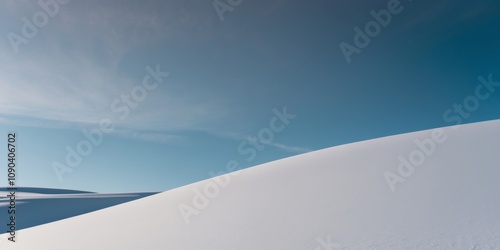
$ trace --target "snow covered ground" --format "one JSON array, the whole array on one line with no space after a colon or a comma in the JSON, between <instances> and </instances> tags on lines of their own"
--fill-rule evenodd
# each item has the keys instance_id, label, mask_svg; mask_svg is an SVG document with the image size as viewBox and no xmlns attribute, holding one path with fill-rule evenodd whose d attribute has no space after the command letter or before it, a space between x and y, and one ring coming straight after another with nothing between
<instances>
[{"instance_id":1,"label":"snow covered ground","mask_svg":"<svg viewBox=\"0 0 500 250\"><path fill-rule=\"evenodd\" d=\"M5 234L0 235L0 249L17 249L87 250L91 249L208 250L383 249L500 249L500 120L461 126L458 130L450 127L382 138L325 149L265 164L233 173L214 179L210 179L105 209L19 231L17 244L8 242Z\"/></svg>"}]
</instances>

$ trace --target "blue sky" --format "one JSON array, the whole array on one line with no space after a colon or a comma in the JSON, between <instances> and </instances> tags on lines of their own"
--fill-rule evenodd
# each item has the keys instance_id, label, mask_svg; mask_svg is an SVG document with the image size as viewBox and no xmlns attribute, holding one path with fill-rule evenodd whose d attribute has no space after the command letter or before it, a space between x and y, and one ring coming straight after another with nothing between
<instances>
[{"instance_id":1,"label":"blue sky","mask_svg":"<svg viewBox=\"0 0 500 250\"><path fill-rule=\"evenodd\" d=\"M19 44L17 53L8 36L13 33L22 36L23 16L30 20L43 9L36 1L2 0L0 33L4 35L0 42L0 130L5 136L9 130L19 133L19 185L75 189L104 192L163 191L210 177L209 173L223 171L228 161L235 160L243 168L311 151L357 141L454 124L442 117L446 111L475 93L480 82L478 76L500 81L500 28L499 1L404 0L400 2L401 12L393 15L388 25L358 54L353 54L349 64L339 47L340 42L354 44L355 27L364 28L373 18L369 12L387 9L388 1L322 1L246 0L224 13L222 22L211 1L70 1L59 8L27 43ZM115 127L72 172L59 181L52 166L55 161L64 163L67 146L73 147L86 138L81 131L95 129L102 118L109 118ZM148 67L157 67L170 74L122 120L110 107L114 100L141 84ZM267 127L275 109L282 111L284 107L296 117L249 162L246 156L237 152L241 142ZM500 90L489 94L462 123L500 119ZM5 178L0 178L0 185L5 186Z\"/></svg>"}]
</instances>

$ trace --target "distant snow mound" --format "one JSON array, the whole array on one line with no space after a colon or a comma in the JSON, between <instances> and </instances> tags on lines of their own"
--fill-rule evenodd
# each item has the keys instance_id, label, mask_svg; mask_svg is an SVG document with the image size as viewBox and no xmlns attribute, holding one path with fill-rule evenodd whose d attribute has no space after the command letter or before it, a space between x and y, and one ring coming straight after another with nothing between
<instances>
[{"instance_id":1,"label":"distant snow mound","mask_svg":"<svg viewBox=\"0 0 500 250\"><path fill-rule=\"evenodd\" d=\"M74 190L60 189L47 188L31 187L16 187L16 191L19 192L29 193L46 194L70 194L89 193L93 193L91 192ZM7 188L5 187L0 187L0 192L7 192Z\"/></svg>"}]
</instances>

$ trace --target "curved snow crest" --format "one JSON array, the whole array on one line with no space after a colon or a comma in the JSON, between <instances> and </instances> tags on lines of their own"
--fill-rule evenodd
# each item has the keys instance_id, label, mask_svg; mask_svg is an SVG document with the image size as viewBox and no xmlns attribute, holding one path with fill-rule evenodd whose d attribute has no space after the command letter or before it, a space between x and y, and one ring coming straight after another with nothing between
<instances>
[{"instance_id":1,"label":"curved snow crest","mask_svg":"<svg viewBox=\"0 0 500 250\"><path fill-rule=\"evenodd\" d=\"M210 179L110 208L52 223L19 231L19 241L13 245L5 241L5 234L0 237L0 248L5 249L83 249L143 249L162 250L167 249L240 250L358 249L500 249L500 219L497 215L500 210L500 153L500 120L464 125L457 129L450 127L442 128L447 140L436 144L431 154L427 154L416 144L432 137L433 130L423 131L360 142L317 151L238 171L230 176L230 183L208 202L187 225L179 211L179 204L192 204L196 188L204 193L205 186L216 181ZM410 172L408 165L403 167L399 156L408 157L416 150L421 150L426 158ZM396 184L396 192L392 192L385 175L386 171L399 175L406 180Z\"/></svg>"}]
</instances>

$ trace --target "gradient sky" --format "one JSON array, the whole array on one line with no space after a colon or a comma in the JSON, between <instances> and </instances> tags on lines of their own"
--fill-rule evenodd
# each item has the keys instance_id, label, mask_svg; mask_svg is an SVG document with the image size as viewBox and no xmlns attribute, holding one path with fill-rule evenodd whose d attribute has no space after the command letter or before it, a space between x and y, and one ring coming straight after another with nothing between
<instances>
[{"instance_id":1,"label":"gradient sky","mask_svg":"<svg viewBox=\"0 0 500 250\"><path fill-rule=\"evenodd\" d=\"M354 54L349 64L338 46L342 42L353 44L356 26L364 29L365 23L374 20L369 11L386 9L389 1L343 0L286 1L282 0L247 0L225 13L221 22L211 1L188 0L168 1L93 1L73 0L61 7L27 44L21 44L16 54L7 34L22 34L23 17L30 19L42 9L35 1L3 0L0 9L0 64L0 130L6 140L8 130L19 133L18 150L19 185L74 189L103 192L163 191L208 178L210 171L220 172L231 159L239 162L243 168L307 152L352 142L454 124L442 118L446 111L475 93L479 75L500 81L500 1L401 0L402 8L360 54ZM53 171L52 162L64 162L67 146L74 147L83 139L82 129L94 129L102 118L110 118L116 126L115 133L105 135L102 143L60 182ZM157 66L171 74L122 121L109 109L112 102L142 82L147 66ZM297 117L249 163L237 149L242 140L268 126L274 110L285 108ZM489 96L463 123L500 119L500 90ZM6 186L6 177L0 177L0 186ZM1 143L0 152L6 152L5 143Z\"/></svg>"}]
</instances>

